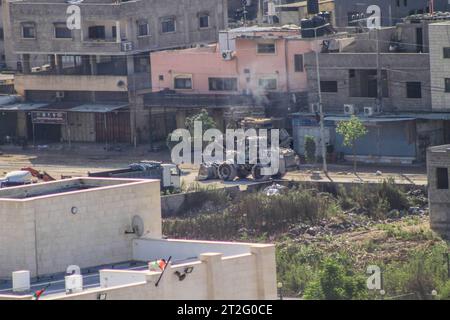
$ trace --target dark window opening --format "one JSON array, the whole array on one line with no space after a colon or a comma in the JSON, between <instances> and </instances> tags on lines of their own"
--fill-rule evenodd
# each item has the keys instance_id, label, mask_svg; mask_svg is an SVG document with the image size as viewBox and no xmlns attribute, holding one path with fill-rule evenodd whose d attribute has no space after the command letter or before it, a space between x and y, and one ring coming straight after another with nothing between
<instances>
[{"instance_id":1,"label":"dark window opening","mask_svg":"<svg viewBox=\"0 0 450 320\"><path fill-rule=\"evenodd\" d=\"M177 89L192 89L192 80L191 78L187 78L179 77L174 79L174 88Z\"/></svg>"},{"instance_id":2,"label":"dark window opening","mask_svg":"<svg viewBox=\"0 0 450 320\"><path fill-rule=\"evenodd\" d=\"M274 43L261 43L257 44L257 53L260 54L273 54L276 52L275 45Z\"/></svg>"},{"instance_id":3,"label":"dark window opening","mask_svg":"<svg viewBox=\"0 0 450 320\"><path fill-rule=\"evenodd\" d=\"M117 28L116 26L112 26L112 35L113 39L116 39L117 37Z\"/></svg>"},{"instance_id":4,"label":"dark window opening","mask_svg":"<svg viewBox=\"0 0 450 320\"><path fill-rule=\"evenodd\" d=\"M22 34L23 38L32 39L34 39L36 36L36 32L34 24L24 24L22 27Z\"/></svg>"},{"instance_id":5,"label":"dark window opening","mask_svg":"<svg viewBox=\"0 0 450 320\"><path fill-rule=\"evenodd\" d=\"M105 26L90 26L88 30L89 39L103 39L103 41L106 37L105 32Z\"/></svg>"},{"instance_id":6,"label":"dark window opening","mask_svg":"<svg viewBox=\"0 0 450 320\"><path fill-rule=\"evenodd\" d=\"M269 79L259 79L259 87L265 90L276 90L277 88L277 79L271 79L267 78Z\"/></svg>"},{"instance_id":7,"label":"dark window opening","mask_svg":"<svg viewBox=\"0 0 450 320\"><path fill-rule=\"evenodd\" d=\"M450 78L445 78L445 92L448 92L446 93L450 92Z\"/></svg>"},{"instance_id":8,"label":"dark window opening","mask_svg":"<svg viewBox=\"0 0 450 320\"><path fill-rule=\"evenodd\" d=\"M357 97L376 98L378 95L378 90L377 69L349 69L349 97ZM388 97L389 93L388 91L387 72L386 70L381 70L381 92L383 97Z\"/></svg>"},{"instance_id":9,"label":"dark window opening","mask_svg":"<svg viewBox=\"0 0 450 320\"><path fill-rule=\"evenodd\" d=\"M338 92L338 88L337 81L322 81L320 82L321 92L334 92L332 93Z\"/></svg>"},{"instance_id":10,"label":"dark window opening","mask_svg":"<svg viewBox=\"0 0 450 320\"><path fill-rule=\"evenodd\" d=\"M235 78L209 78L209 90L212 91L237 91L237 79Z\"/></svg>"},{"instance_id":11,"label":"dark window opening","mask_svg":"<svg viewBox=\"0 0 450 320\"><path fill-rule=\"evenodd\" d=\"M70 29L68 29L65 23L55 23L54 27L55 29L55 38L64 38L62 39L72 38L72 33Z\"/></svg>"},{"instance_id":12,"label":"dark window opening","mask_svg":"<svg viewBox=\"0 0 450 320\"><path fill-rule=\"evenodd\" d=\"M144 21L140 21L139 23L138 21L138 36L145 36L149 35L149 29L148 22Z\"/></svg>"},{"instance_id":13,"label":"dark window opening","mask_svg":"<svg viewBox=\"0 0 450 320\"><path fill-rule=\"evenodd\" d=\"M199 27L202 28L208 28L209 26L209 15L205 14L199 16Z\"/></svg>"},{"instance_id":14,"label":"dark window opening","mask_svg":"<svg viewBox=\"0 0 450 320\"><path fill-rule=\"evenodd\" d=\"M167 33L174 32L176 31L175 22L175 18L166 18L162 20L162 33Z\"/></svg>"},{"instance_id":15,"label":"dark window opening","mask_svg":"<svg viewBox=\"0 0 450 320\"><path fill-rule=\"evenodd\" d=\"M304 72L303 57L303 55L301 54L297 54L295 55L294 56L295 72Z\"/></svg>"},{"instance_id":16,"label":"dark window opening","mask_svg":"<svg viewBox=\"0 0 450 320\"><path fill-rule=\"evenodd\" d=\"M443 50L443 58L450 58L450 47L444 47Z\"/></svg>"},{"instance_id":17,"label":"dark window opening","mask_svg":"<svg viewBox=\"0 0 450 320\"><path fill-rule=\"evenodd\" d=\"M406 84L407 94L407 98L422 98L421 86L421 82L407 82Z\"/></svg>"},{"instance_id":18,"label":"dark window opening","mask_svg":"<svg viewBox=\"0 0 450 320\"><path fill-rule=\"evenodd\" d=\"M449 189L449 185L448 168L437 168L436 171L437 185L437 189L440 189L445 190Z\"/></svg>"}]
</instances>

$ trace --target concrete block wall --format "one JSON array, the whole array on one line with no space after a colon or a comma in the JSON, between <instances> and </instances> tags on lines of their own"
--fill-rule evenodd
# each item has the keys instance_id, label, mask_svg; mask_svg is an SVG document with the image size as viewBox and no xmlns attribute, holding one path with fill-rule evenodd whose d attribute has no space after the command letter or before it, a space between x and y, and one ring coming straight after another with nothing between
<instances>
[{"instance_id":1,"label":"concrete block wall","mask_svg":"<svg viewBox=\"0 0 450 320\"><path fill-rule=\"evenodd\" d=\"M23 203L10 200L2 200L0 206L0 279L12 277L10 272L22 269L25 267L33 274L37 273L36 272L34 228L34 211L24 209Z\"/></svg>"},{"instance_id":2,"label":"concrete block wall","mask_svg":"<svg viewBox=\"0 0 450 320\"><path fill-rule=\"evenodd\" d=\"M388 97L383 97L383 111L391 112L395 111L404 112L431 111L430 72L429 55L425 53L381 53L380 58L382 69L387 70ZM337 81L338 89L336 93L322 92L322 100L325 112L343 113L343 104L353 104L362 112L364 107L376 107L376 98L368 97L355 97L350 95L349 80L349 69L371 69L376 70L376 53L325 53L320 55L320 75L322 81ZM314 54L309 53L305 55L305 68L307 72L309 91L309 102L317 102L317 76L315 58ZM406 81L420 82L422 87L422 98L407 98Z\"/></svg>"},{"instance_id":3,"label":"concrete block wall","mask_svg":"<svg viewBox=\"0 0 450 320\"><path fill-rule=\"evenodd\" d=\"M433 111L450 111L450 93L445 93L445 78L450 78L450 59L443 57L443 47L450 47L450 41L449 36L450 28L450 24L445 22L440 23L430 24L429 29L430 62L431 83L432 93L432 105Z\"/></svg>"},{"instance_id":4,"label":"concrete block wall","mask_svg":"<svg viewBox=\"0 0 450 320\"><path fill-rule=\"evenodd\" d=\"M0 246L0 278L9 278L12 271L24 269L30 270L33 276L64 272L68 265L76 264L81 268L130 260L133 256L132 240L138 237L134 234L125 234L125 231L130 231L133 216L139 215L144 222L144 231L147 237L161 238L161 223L160 184L157 180L141 181L124 180L130 183L66 193L25 199L0 199L0 224L2 232ZM72 213L73 208L78 212Z\"/></svg>"},{"instance_id":5,"label":"concrete block wall","mask_svg":"<svg viewBox=\"0 0 450 320\"><path fill-rule=\"evenodd\" d=\"M437 151L436 148L430 148L427 152L427 162L428 184L428 188L430 212L430 218L431 228L438 233L445 239L450 239L450 190L441 190L437 189L437 177L436 172L437 168L448 168L450 173L450 151Z\"/></svg>"}]
</instances>

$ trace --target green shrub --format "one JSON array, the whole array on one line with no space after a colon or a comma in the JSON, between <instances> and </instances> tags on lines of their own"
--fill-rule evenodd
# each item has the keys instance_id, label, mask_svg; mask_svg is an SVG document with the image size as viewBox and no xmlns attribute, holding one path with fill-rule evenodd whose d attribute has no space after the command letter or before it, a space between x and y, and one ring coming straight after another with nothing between
<instances>
[{"instance_id":1,"label":"green shrub","mask_svg":"<svg viewBox=\"0 0 450 320\"><path fill-rule=\"evenodd\" d=\"M305 135L305 144L304 142L305 155L306 161L311 164L314 164L316 161L316 143L314 137L312 136L307 135L306 137Z\"/></svg>"},{"instance_id":2,"label":"green shrub","mask_svg":"<svg viewBox=\"0 0 450 320\"><path fill-rule=\"evenodd\" d=\"M306 299L335 300L339 300L362 299L367 297L366 279L353 273L350 269L336 260L329 258L324 261L324 262L322 267L315 279L309 283L306 288L304 298Z\"/></svg>"}]
</instances>

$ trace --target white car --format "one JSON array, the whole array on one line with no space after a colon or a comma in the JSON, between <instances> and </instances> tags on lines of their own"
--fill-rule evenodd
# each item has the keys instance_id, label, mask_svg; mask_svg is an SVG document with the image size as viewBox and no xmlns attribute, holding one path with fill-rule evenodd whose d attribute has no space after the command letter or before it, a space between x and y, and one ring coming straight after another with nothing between
<instances>
[{"instance_id":1,"label":"white car","mask_svg":"<svg viewBox=\"0 0 450 320\"><path fill-rule=\"evenodd\" d=\"M9 173L4 177L5 178L0 179L0 188L15 186L29 184L33 183L33 178L32 174L28 171L14 171Z\"/></svg>"}]
</instances>

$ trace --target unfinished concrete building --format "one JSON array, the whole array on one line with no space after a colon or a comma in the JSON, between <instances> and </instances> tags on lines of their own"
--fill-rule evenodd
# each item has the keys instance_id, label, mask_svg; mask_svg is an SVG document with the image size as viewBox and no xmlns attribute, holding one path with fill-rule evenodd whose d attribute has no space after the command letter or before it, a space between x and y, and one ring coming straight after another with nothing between
<instances>
[{"instance_id":1,"label":"unfinished concrete building","mask_svg":"<svg viewBox=\"0 0 450 320\"><path fill-rule=\"evenodd\" d=\"M344 48L337 48L332 41L324 40L319 57L320 81L322 104L327 122L326 133L326 142L333 146L335 155L349 160L353 158L352 151L343 145L341 136L335 133L336 123L356 114L368 127L368 134L356 143L357 161L376 163L394 163L403 164L415 162L425 162L426 147L442 144L450 143L450 114L436 111L432 106L431 96L434 89L430 79L430 67L429 38L434 37L431 32L431 20L411 18L394 27L387 27L365 33L351 35L354 41ZM310 108L298 114L293 125L297 151L301 152L302 140L305 135L314 135L319 139L319 127L313 116L317 110L318 94L317 67L314 53L307 53L305 57L305 68L308 74L309 98Z\"/></svg>"},{"instance_id":2,"label":"unfinished concrete building","mask_svg":"<svg viewBox=\"0 0 450 320\"><path fill-rule=\"evenodd\" d=\"M431 228L438 233L445 239L450 240L450 186L449 174L450 166L450 145L443 145L429 148L427 154L428 189L430 213L430 218Z\"/></svg>"},{"instance_id":3,"label":"unfinished concrete building","mask_svg":"<svg viewBox=\"0 0 450 320\"><path fill-rule=\"evenodd\" d=\"M158 180L75 178L53 182L1 189L0 194L0 300L31 300L35 291L47 288L41 299L57 300L94 299L172 299L206 300L211 299L275 299L277 295L275 257L275 246L268 244L234 243L162 239L160 184ZM154 270L149 262L164 258L168 263L160 282L156 285L163 270Z\"/></svg>"},{"instance_id":4,"label":"unfinished concrete building","mask_svg":"<svg viewBox=\"0 0 450 320\"><path fill-rule=\"evenodd\" d=\"M189 0L147 1L87 0L74 5L62 0L29 0L23 1L9 0L4 3L6 23L5 40L11 44L11 50L18 59L17 68L19 73L16 77L16 91L25 98L24 103L13 108L17 122L16 135L36 140L45 139L50 141L117 142L137 143L147 141L151 138L152 124L149 110L144 110L142 95L150 90L151 85L149 52L171 48L183 48L199 43L216 42L219 30L227 26L227 0ZM41 118L46 114L59 118L64 115L65 120L54 122L49 119L39 122L32 119ZM66 22L72 18L79 19L79 25L69 29ZM29 105L39 103L39 110Z\"/></svg>"}]
</instances>

